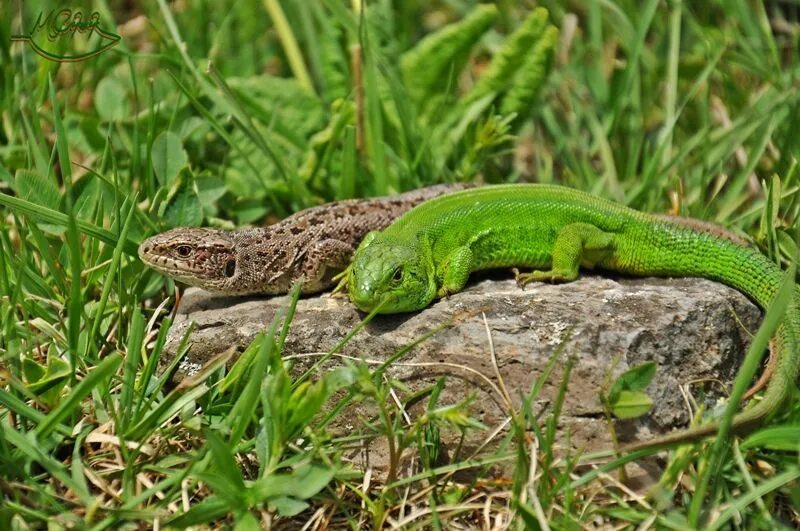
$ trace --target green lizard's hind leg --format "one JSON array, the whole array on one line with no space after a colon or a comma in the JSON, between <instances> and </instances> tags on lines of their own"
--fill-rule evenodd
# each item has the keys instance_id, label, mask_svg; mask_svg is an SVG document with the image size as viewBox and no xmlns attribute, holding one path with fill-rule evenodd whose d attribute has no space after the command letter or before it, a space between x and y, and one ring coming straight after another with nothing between
<instances>
[{"instance_id":1,"label":"green lizard's hind leg","mask_svg":"<svg viewBox=\"0 0 800 531\"><path fill-rule=\"evenodd\" d=\"M437 292L437 297L445 297L462 289L466 283L470 274L473 257L471 249L468 245L457 248L451 252L438 267L436 274L439 288Z\"/></svg>"},{"instance_id":2,"label":"green lizard's hind leg","mask_svg":"<svg viewBox=\"0 0 800 531\"><path fill-rule=\"evenodd\" d=\"M573 223L562 228L557 234L552 253L552 265L550 270L521 273L515 270L517 283L522 287L532 281L567 282L577 280L580 266L592 267L613 253L614 247L613 234L605 232L593 225L586 223Z\"/></svg>"}]
</instances>

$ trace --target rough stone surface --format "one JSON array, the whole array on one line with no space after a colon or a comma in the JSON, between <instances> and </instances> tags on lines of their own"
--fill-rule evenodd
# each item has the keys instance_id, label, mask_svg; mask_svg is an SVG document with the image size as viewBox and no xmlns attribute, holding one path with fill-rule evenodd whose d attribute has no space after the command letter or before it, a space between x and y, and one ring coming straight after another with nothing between
<instances>
[{"instance_id":1,"label":"rough stone surface","mask_svg":"<svg viewBox=\"0 0 800 531\"><path fill-rule=\"evenodd\" d=\"M497 385L483 313L490 329L500 375L517 408L562 341L564 345L552 373L533 405L536 414L546 411L556 396L568 358L575 359L558 430L564 436L569 430L571 446L590 450L608 448L610 439L598 395L609 374L615 375L650 359L658 363L658 373L646 392L655 400L652 412L642 419L617 424L622 441L648 438L688 422L687 396L704 397L708 404L726 393L749 343L749 335L759 324L761 312L740 293L720 284L700 279L614 279L591 276L563 285L533 284L521 291L512 280L480 277L465 290L416 314L378 317L348 343L341 354L382 361L403 346L456 315L463 316L456 325L444 329L408 353L388 374L415 391L431 385L443 374L448 378L439 404L455 403L471 393L478 395L470 407L476 418L489 427L489 432L473 432L463 447L474 448L508 418ZM190 337L190 349L174 378L178 380L198 369L206 360L234 345L243 350L257 333L268 326L276 310L287 303L287 298L225 298L190 288L181 301L167 344L167 362L174 353L191 320L198 326ZM297 359L294 371L303 371L341 340L363 317L346 299L327 296L300 299L284 354ZM345 415L340 428L349 430L369 413L356 407ZM458 440L455 433L450 441L443 435L444 446L451 450ZM689 396L681 392L681 386L688 386ZM331 361L323 371L341 362ZM421 412L422 404L408 413Z\"/></svg>"}]
</instances>

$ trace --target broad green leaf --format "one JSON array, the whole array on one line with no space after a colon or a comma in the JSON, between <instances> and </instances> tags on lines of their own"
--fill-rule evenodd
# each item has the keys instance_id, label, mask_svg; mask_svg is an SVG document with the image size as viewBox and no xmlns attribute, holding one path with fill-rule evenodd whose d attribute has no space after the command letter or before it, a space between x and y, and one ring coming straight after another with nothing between
<instances>
[{"instance_id":1,"label":"broad green leaf","mask_svg":"<svg viewBox=\"0 0 800 531\"><path fill-rule=\"evenodd\" d=\"M292 498L286 497L279 497L269 500L269 507L278 512L281 516L286 517L294 516L300 513L304 510L309 507L309 503Z\"/></svg>"},{"instance_id":2,"label":"broad green leaf","mask_svg":"<svg viewBox=\"0 0 800 531\"><path fill-rule=\"evenodd\" d=\"M230 482L227 477L220 474L215 471L208 471L204 472L197 472L193 473L194 478L207 484L216 496L224 500L229 509L245 510L247 508L246 501L242 496L245 492L244 488Z\"/></svg>"},{"instance_id":3,"label":"broad green leaf","mask_svg":"<svg viewBox=\"0 0 800 531\"><path fill-rule=\"evenodd\" d=\"M630 419L639 417L649 412L653 404L652 399L643 392L623 390L619 394L616 400L610 403L611 411L616 418L621 419Z\"/></svg>"},{"instance_id":4,"label":"broad green leaf","mask_svg":"<svg viewBox=\"0 0 800 531\"><path fill-rule=\"evenodd\" d=\"M58 402L61 392L68 382L71 372L69 364L51 351L48 355L47 365L43 366L28 358L23 359L23 368L28 384L28 389L40 397L43 402L50 406L54 405Z\"/></svg>"},{"instance_id":5,"label":"broad green leaf","mask_svg":"<svg viewBox=\"0 0 800 531\"><path fill-rule=\"evenodd\" d=\"M200 175L195 178L195 183L199 201L203 208L208 212L216 212L216 203L226 192L224 180L220 177L209 175Z\"/></svg>"},{"instance_id":6,"label":"broad green leaf","mask_svg":"<svg viewBox=\"0 0 800 531\"><path fill-rule=\"evenodd\" d=\"M230 449L217 434L212 431L206 431L207 444L213 457L213 469L219 477L224 479L227 483L241 494L245 486L237 463Z\"/></svg>"},{"instance_id":7,"label":"broad green leaf","mask_svg":"<svg viewBox=\"0 0 800 531\"><path fill-rule=\"evenodd\" d=\"M30 384L40 381L45 375L46 368L29 357L25 357L22 361L22 370L26 381Z\"/></svg>"},{"instance_id":8,"label":"broad green leaf","mask_svg":"<svg viewBox=\"0 0 800 531\"><path fill-rule=\"evenodd\" d=\"M183 141L189 141L192 136L198 138L208 132L210 128L209 124L201 118L196 116L191 116L181 122L177 134Z\"/></svg>"},{"instance_id":9,"label":"broad green leaf","mask_svg":"<svg viewBox=\"0 0 800 531\"><path fill-rule=\"evenodd\" d=\"M94 217L95 209L98 203L102 198L102 186L101 181L90 174L83 178L88 180L80 192L75 202L74 209L75 214L78 219L84 221L91 221Z\"/></svg>"},{"instance_id":10,"label":"broad green leaf","mask_svg":"<svg viewBox=\"0 0 800 531\"><path fill-rule=\"evenodd\" d=\"M315 495L320 491L333 479L334 470L325 465L313 463L298 467L291 473L287 479L283 493L290 496L301 499L308 499Z\"/></svg>"},{"instance_id":11,"label":"broad green leaf","mask_svg":"<svg viewBox=\"0 0 800 531\"><path fill-rule=\"evenodd\" d=\"M32 170L20 169L15 173L16 189L18 197L44 207L54 210L58 210L60 201L60 193L57 185L53 180Z\"/></svg>"},{"instance_id":12,"label":"broad green leaf","mask_svg":"<svg viewBox=\"0 0 800 531\"><path fill-rule=\"evenodd\" d=\"M181 172L177 187L169 199L165 209L164 218L169 227L179 227L186 226L195 227L200 225L203 219L203 212L195 186L193 177L190 172L188 170Z\"/></svg>"},{"instance_id":13,"label":"broad green leaf","mask_svg":"<svg viewBox=\"0 0 800 531\"><path fill-rule=\"evenodd\" d=\"M177 515L172 518L166 520L165 525L171 528L180 529L184 529L190 526L194 526L219 519L228 514L229 510L228 503L218 496L210 496L192 506L187 512Z\"/></svg>"},{"instance_id":14,"label":"broad green leaf","mask_svg":"<svg viewBox=\"0 0 800 531\"><path fill-rule=\"evenodd\" d=\"M95 106L101 118L107 121L118 121L129 117L131 113L130 106L127 96L126 89L121 81L112 77L104 77L98 84L95 93Z\"/></svg>"},{"instance_id":15,"label":"broad green leaf","mask_svg":"<svg viewBox=\"0 0 800 531\"><path fill-rule=\"evenodd\" d=\"M260 531L262 528L259 522L251 512L247 511L241 511L236 517L236 523L234 527L234 531Z\"/></svg>"},{"instance_id":16,"label":"broad green leaf","mask_svg":"<svg viewBox=\"0 0 800 531\"><path fill-rule=\"evenodd\" d=\"M167 187L171 187L182 168L186 166L188 162L188 158L184 150L179 136L171 131L165 131L158 135L153 143L151 152L153 169L161 185Z\"/></svg>"},{"instance_id":17,"label":"broad green leaf","mask_svg":"<svg viewBox=\"0 0 800 531\"><path fill-rule=\"evenodd\" d=\"M237 225L252 223L258 220L267 214L270 210L267 199L244 200L237 201L234 209Z\"/></svg>"},{"instance_id":18,"label":"broad green leaf","mask_svg":"<svg viewBox=\"0 0 800 531\"><path fill-rule=\"evenodd\" d=\"M643 391L650 383L655 375L657 366L654 361L649 361L634 367L633 367L622 374L616 379L609 392L609 402L615 402L620 392L625 391Z\"/></svg>"},{"instance_id":19,"label":"broad green leaf","mask_svg":"<svg viewBox=\"0 0 800 531\"><path fill-rule=\"evenodd\" d=\"M334 473L332 469L324 465L315 463L302 465L294 470L289 474L271 474L254 482L251 488L254 502L273 499L279 497L290 497L303 500L308 499L315 495L320 491L333 479Z\"/></svg>"}]
</instances>

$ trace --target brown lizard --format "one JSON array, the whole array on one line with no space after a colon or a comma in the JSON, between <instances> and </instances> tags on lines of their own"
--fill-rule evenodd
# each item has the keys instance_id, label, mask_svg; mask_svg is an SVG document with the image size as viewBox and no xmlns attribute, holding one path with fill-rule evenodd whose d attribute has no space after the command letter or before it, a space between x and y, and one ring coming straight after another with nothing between
<instances>
[{"instance_id":1,"label":"brown lizard","mask_svg":"<svg viewBox=\"0 0 800 531\"><path fill-rule=\"evenodd\" d=\"M469 183L433 186L389 197L337 201L300 211L271 226L230 231L211 228L176 228L149 238L141 243L138 250L139 257L148 266L185 284L228 295L263 294L286 294L297 279L304 278L302 292L307 294L322 291L332 286L332 278L347 266L357 245L368 231L384 229L397 217L423 201L450 192L470 187Z\"/></svg>"}]
</instances>

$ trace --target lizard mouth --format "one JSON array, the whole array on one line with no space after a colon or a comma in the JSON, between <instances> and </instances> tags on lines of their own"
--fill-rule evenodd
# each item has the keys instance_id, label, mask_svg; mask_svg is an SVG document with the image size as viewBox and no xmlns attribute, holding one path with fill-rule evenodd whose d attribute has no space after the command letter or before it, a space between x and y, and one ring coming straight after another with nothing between
<instances>
[{"instance_id":1,"label":"lizard mouth","mask_svg":"<svg viewBox=\"0 0 800 531\"><path fill-rule=\"evenodd\" d=\"M183 269L178 261L173 259L166 255L162 254L158 254L158 248L150 243L147 240L138 247L138 255L141 261L146 265L162 273L171 274L175 274Z\"/></svg>"},{"instance_id":2,"label":"lizard mouth","mask_svg":"<svg viewBox=\"0 0 800 531\"><path fill-rule=\"evenodd\" d=\"M172 260L166 256L155 254L155 248L144 241L138 248L138 255L141 261L147 266L163 274L173 275L180 270L176 261Z\"/></svg>"},{"instance_id":3,"label":"lizard mouth","mask_svg":"<svg viewBox=\"0 0 800 531\"><path fill-rule=\"evenodd\" d=\"M397 296L391 293L390 293L377 297L372 294L362 295L364 294L351 295L350 300L360 311L369 313L374 312L381 314L394 313L391 309L393 305L397 302Z\"/></svg>"},{"instance_id":4,"label":"lizard mouth","mask_svg":"<svg viewBox=\"0 0 800 531\"><path fill-rule=\"evenodd\" d=\"M376 298L374 293L367 290L359 289L357 290L351 290L350 297L351 302L361 311L368 312L372 310L377 306L382 305L389 297Z\"/></svg>"}]
</instances>

